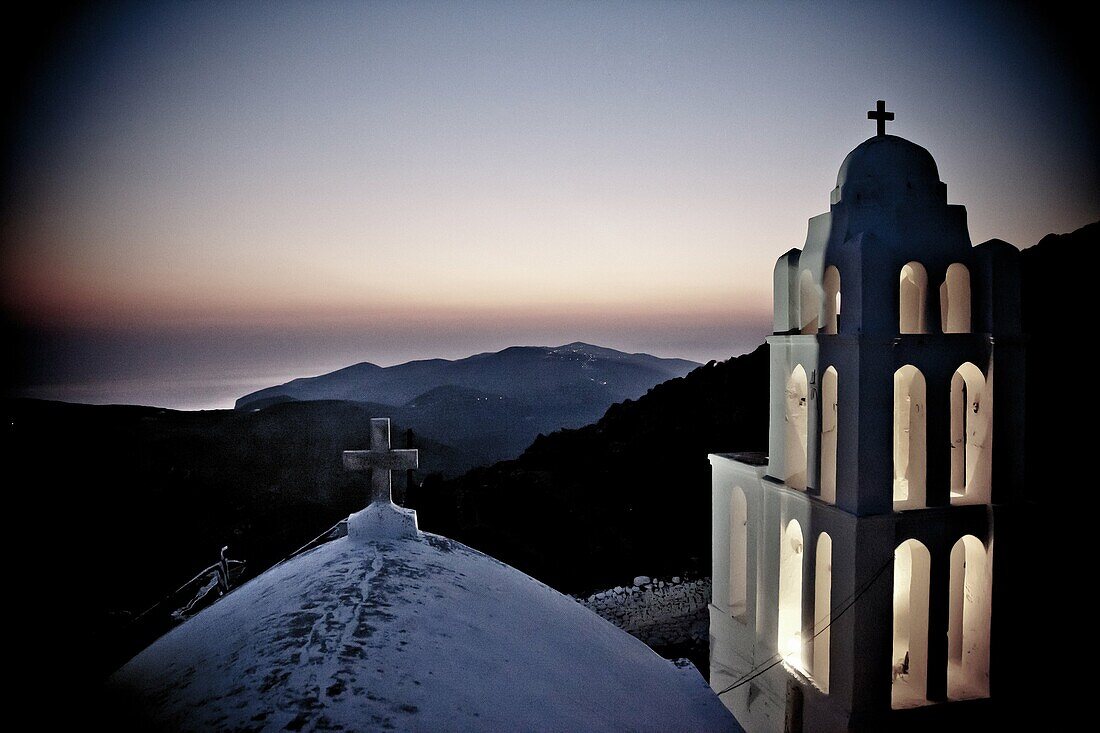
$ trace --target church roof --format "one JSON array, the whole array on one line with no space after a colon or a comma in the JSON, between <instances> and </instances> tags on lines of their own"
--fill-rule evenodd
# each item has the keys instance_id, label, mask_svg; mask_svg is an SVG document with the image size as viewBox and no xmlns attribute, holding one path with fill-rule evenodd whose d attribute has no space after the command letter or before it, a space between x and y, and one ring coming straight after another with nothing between
<instances>
[{"instance_id":1,"label":"church roof","mask_svg":"<svg viewBox=\"0 0 1100 733\"><path fill-rule=\"evenodd\" d=\"M732 730L737 724L693 667L679 667L574 601L517 570L452 540L415 531L374 541L350 536L330 542L264 573L158 640L115 674L108 684L113 696L142 727L195 730L251 728L329 730Z\"/></svg>"},{"instance_id":2,"label":"church roof","mask_svg":"<svg viewBox=\"0 0 1100 733\"><path fill-rule=\"evenodd\" d=\"M838 172L837 187L842 187L849 183L861 182L870 179L902 179L915 183L935 184L939 182L938 168L932 155L923 147L901 137L885 134L871 137L859 145L846 156Z\"/></svg>"}]
</instances>

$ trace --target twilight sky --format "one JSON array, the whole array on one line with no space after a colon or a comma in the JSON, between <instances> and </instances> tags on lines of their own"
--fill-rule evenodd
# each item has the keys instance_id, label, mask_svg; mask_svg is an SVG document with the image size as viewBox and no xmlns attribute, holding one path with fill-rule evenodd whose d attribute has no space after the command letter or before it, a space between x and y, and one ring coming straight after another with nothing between
<instances>
[{"instance_id":1,"label":"twilight sky","mask_svg":"<svg viewBox=\"0 0 1100 733\"><path fill-rule=\"evenodd\" d=\"M999 237L1023 246L1100 218L1094 76L1086 76L1049 20L1001 3L272 3L123 3L78 15L62 28L29 79L30 96L16 96L4 158L0 305L18 334L30 393L94 402L131 401L186 407L225 404L254 387L363 360L384 364L431 356L457 357L519 343L559 344L575 340L703 361L749 350L769 331L771 270L777 255L804 241L807 218L824 211L843 155L875 131L865 112L881 97L898 116L889 130L927 147L936 158L951 201L967 206L973 242Z\"/></svg>"}]
</instances>

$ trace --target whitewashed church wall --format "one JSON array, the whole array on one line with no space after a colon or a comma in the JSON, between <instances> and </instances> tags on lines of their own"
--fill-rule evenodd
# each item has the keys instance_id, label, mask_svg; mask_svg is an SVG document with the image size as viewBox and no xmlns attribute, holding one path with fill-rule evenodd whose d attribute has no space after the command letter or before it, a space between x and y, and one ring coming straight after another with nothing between
<instances>
[{"instance_id":1,"label":"whitewashed church wall","mask_svg":"<svg viewBox=\"0 0 1100 733\"><path fill-rule=\"evenodd\" d=\"M794 518L803 532L802 628L812 628L814 620L816 544L821 531L833 537L832 552L831 597L839 602L853 593L857 519L850 514L760 476L760 469L743 464L724 455L712 455L713 479L712 512L714 599L710 606L712 687L722 690L757 666L769 661L778 650L779 561L783 529ZM843 614L830 625L831 690L826 694L815 687L812 679L813 653L812 632L803 639L802 671L798 678L803 687L806 709L822 720L844 721L851 710L853 663L850 653L856 628L853 615ZM723 702L753 730L782 730L788 680L793 679L783 664L755 680L722 696ZM732 616L723 601L729 560L729 502L734 486L744 489L748 505L750 603L756 611L743 620ZM884 516L884 526L892 525L892 520Z\"/></svg>"}]
</instances>

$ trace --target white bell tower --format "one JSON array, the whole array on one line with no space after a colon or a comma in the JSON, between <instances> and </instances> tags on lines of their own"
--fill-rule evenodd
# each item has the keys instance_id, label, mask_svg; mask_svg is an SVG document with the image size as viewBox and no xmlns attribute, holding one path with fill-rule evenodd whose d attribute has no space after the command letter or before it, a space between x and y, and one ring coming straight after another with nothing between
<instances>
[{"instance_id":1,"label":"white bell tower","mask_svg":"<svg viewBox=\"0 0 1100 733\"><path fill-rule=\"evenodd\" d=\"M993 519L1021 493L1023 477L1023 340L1020 332L1019 251L997 239L972 247L963 206L949 204L935 161L925 148L884 132L892 115L881 101L868 117L878 122L878 134L854 148L841 165L828 212L810 219L805 246L781 255L774 270L774 331L770 338L770 454L713 454L713 599L711 607L711 684L747 730L876 729L919 713L929 720L951 720L976 706L951 703L995 696L992 586L1006 569L993 563Z\"/></svg>"}]
</instances>

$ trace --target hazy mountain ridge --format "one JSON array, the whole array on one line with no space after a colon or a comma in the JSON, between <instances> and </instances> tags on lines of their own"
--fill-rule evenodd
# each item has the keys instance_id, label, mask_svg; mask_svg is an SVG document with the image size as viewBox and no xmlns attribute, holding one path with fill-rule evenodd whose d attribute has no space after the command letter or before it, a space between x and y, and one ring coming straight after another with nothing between
<instances>
[{"instance_id":1,"label":"hazy mountain ridge","mask_svg":"<svg viewBox=\"0 0 1100 733\"><path fill-rule=\"evenodd\" d=\"M237 401L237 410L264 409L291 401L342 400L376 404L379 412L404 425L414 426L418 434L455 448L464 460L441 471L450 476L473 467L515 457L540 434L582 426L598 419L612 403L644 394L650 387L699 366L693 362L633 354L577 342L558 347L518 346L456 360L435 359L416 361L385 368L365 362L324 375L299 379L244 396Z\"/></svg>"},{"instance_id":2,"label":"hazy mountain ridge","mask_svg":"<svg viewBox=\"0 0 1100 733\"><path fill-rule=\"evenodd\" d=\"M684 375L699 364L687 360L659 358L646 354L631 354L579 342L556 347L526 346L509 347L498 352L487 352L456 360L435 359L414 361L389 367L363 362L323 375L302 378L251 393L237 400L236 409L247 409L254 403L276 397L287 397L298 400L337 399L370 402L398 406L438 387L451 385L534 402L569 402L570 390L589 382L610 403L640 396L651 386L672 377Z\"/></svg>"}]
</instances>

